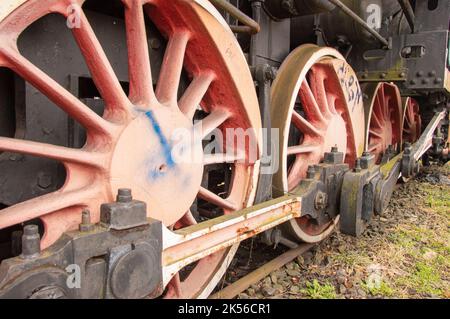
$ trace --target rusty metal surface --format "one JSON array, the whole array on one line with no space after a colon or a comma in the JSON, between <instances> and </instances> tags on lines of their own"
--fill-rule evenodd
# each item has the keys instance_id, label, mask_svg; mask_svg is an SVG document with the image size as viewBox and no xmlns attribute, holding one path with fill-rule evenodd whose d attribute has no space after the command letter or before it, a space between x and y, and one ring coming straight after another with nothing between
<instances>
[{"instance_id":1,"label":"rusty metal surface","mask_svg":"<svg viewBox=\"0 0 450 319\"><path fill-rule=\"evenodd\" d=\"M166 229L163 234L164 244L163 258L164 280L165 284L181 269L187 265L206 256L223 249L276 226L289 220L300 216L301 206L301 198L294 195L288 195L221 217L186 228L175 232L171 232Z\"/></svg>"},{"instance_id":2,"label":"rusty metal surface","mask_svg":"<svg viewBox=\"0 0 450 319\"><path fill-rule=\"evenodd\" d=\"M251 285L256 283L268 276L272 271L279 269L296 258L298 256L303 254L309 250L315 245L312 244L302 244L297 247L292 249L270 261L265 264L256 270L241 278L235 282L231 284L225 288L210 296L210 299L232 299L251 286Z\"/></svg>"}]
</instances>

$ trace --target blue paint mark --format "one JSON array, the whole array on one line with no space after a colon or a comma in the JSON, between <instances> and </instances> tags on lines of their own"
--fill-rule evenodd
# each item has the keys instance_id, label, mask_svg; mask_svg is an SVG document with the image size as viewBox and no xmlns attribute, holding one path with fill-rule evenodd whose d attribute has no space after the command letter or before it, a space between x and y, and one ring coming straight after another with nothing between
<instances>
[{"instance_id":1,"label":"blue paint mark","mask_svg":"<svg viewBox=\"0 0 450 319\"><path fill-rule=\"evenodd\" d=\"M156 120L152 112L153 111L147 111L145 114L150 121L154 130L157 135L161 145L163 149L164 157L165 157L167 166L171 168L171 167L175 166L175 163L172 157L171 147L165 136L163 134L161 128L159 124ZM160 174L156 174L154 175L158 175Z\"/></svg>"}]
</instances>

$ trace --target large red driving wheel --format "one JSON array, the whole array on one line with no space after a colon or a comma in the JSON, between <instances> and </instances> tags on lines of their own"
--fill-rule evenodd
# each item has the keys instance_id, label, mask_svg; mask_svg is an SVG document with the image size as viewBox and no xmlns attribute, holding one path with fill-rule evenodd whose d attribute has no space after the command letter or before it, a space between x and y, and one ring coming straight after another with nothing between
<instances>
[{"instance_id":1,"label":"large red driving wheel","mask_svg":"<svg viewBox=\"0 0 450 319\"><path fill-rule=\"evenodd\" d=\"M404 143L406 142L413 143L417 141L422 133L422 129L420 113L419 104L414 98L409 97L402 99L403 111L403 133L402 138Z\"/></svg>"},{"instance_id":2,"label":"large red driving wheel","mask_svg":"<svg viewBox=\"0 0 450 319\"><path fill-rule=\"evenodd\" d=\"M258 138L261 125L258 104L252 79L244 56L232 33L218 12L205 0L122 0L128 50L129 96L126 95L84 11L84 0L2 0L0 7L0 65L15 72L86 129L87 141L83 148L78 149L7 137L0 137L0 150L56 160L64 164L67 176L63 187L55 192L12 205L0 211L0 229L39 218L44 226L42 249L52 245L64 232L77 228L83 209L90 209L94 223L99 221L99 208L102 203L113 201L118 188L132 188L134 198L147 202L148 216L162 221L168 227L178 229L198 223L190 207L197 198L209 203L225 214L235 211L252 204L258 171L258 156L250 153L250 148L235 144L227 145L226 154L219 152L203 154L202 143L182 143L174 137L187 136L195 140L195 133L204 138L217 129L226 136L226 129L244 129L258 146ZM99 116L47 73L36 66L19 52L17 40L21 33L37 20L51 13L68 18L75 12L67 7L74 8L79 25L71 30L94 82L105 104L104 116ZM204 297L211 292L223 274L237 248L236 246L202 259L173 277L164 296L181 298ZM227 194L218 194L201 183L205 166L228 163L232 176ZM153 81L154 73L151 66L147 32L147 20L152 22L167 41L167 47L157 81ZM180 76L184 72L191 83L179 96ZM190 150L189 160L180 161L175 158L174 150L177 145L182 158L185 151ZM194 124L194 115L200 106L204 113L203 120ZM108 6L107 1L100 4Z\"/></svg>"},{"instance_id":3,"label":"large red driving wheel","mask_svg":"<svg viewBox=\"0 0 450 319\"><path fill-rule=\"evenodd\" d=\"M276 194L280 195L294 190L305 177L309 166L320 163L323 159L324 153L330 152L333 146L345 154L345 162L353 166L357 158L362 154L364 147L364 114L361 91L355 73L338 52L329 48L320 48L314 45L305 45L296 49L290 54L281 67L272 88L272 118L273 128L280 128L280 146L278 154L280 169L274 176L273 188ZM297 240L308 242L317 242L328 236L333 229L337 219L320 224L314 219L308 215L291 221L285 225L290 236Z\"/></svg>"},{"instance_id":4,"label":"large red driving wheel","mask_svg":"<svg viewBox=\"0 0 450 319\"><path fill-rule=\"evenodd\" d=\"M366 84L363 88L366 97L365 104L367 126L366 139L367 151L375 155L376 163L380 163L385 152L390 146L397 150L402 144L402 129L403 125L402 116L402 108L400 92L397 86L391 83L378 83L374 84Z\"/></svg>"}]
</instances>

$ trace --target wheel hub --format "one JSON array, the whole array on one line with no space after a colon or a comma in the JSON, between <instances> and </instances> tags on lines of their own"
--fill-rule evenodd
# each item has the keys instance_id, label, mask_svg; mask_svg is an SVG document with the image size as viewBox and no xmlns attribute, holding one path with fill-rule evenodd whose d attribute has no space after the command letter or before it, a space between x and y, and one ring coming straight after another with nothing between
<instances>
[{"instance_id":1,"label":"wheel hub","mask_svg":"<svg viewBox=\"0 0 450 319\"><path fill-rule=\"evenodd\" d=\"M201 183L203 172L203 152L201 142L194 142L195 130L190 120L180 112L173 108L162 106L154 110L142 112L128 125L120 136L113 152L110 175L112 192L127 185L133 189L136 197L150 204L148 208L149 215L161 221L166 225L171 225L181 218L189 209L196 197ZM173 200L173 194L177 194L176 201Z\"/></svg>"},{"instance_id":2,"label":"wheel hub","mask_svg":"<svg viewBox=\"0 0 450 319\"><path fill-rule=\"evenodd\" d=\"M321 153L321 157L325 153L330 151L332 147L337 146L339 151L344 152L344 160L347 147L347 139L345 138L347 135L347 131L346 124L341 116L334 115L330 120L328 127L325 134L322 152Z\"/></svg>"}]
</instances>

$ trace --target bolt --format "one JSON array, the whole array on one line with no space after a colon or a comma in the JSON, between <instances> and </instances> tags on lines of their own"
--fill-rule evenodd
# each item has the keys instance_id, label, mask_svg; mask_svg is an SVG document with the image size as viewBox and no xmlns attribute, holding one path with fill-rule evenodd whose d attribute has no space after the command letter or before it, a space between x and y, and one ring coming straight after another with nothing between
<instances>
[{"instance_id":1,"label":"bolt","mask_svg":"<svg viewBox=\"0 0 450 319\"><path fill-rule=\"evenodd\" d=\"M361 167L361 160L358 158L355 163L354 173L355 172L361 172L362 168Z\"/></svg>"},{"instance_id":2,"label":"bolt","mask_svg":"<svg viewBox=\"0 0 450 319\"><path fill-rule=\"evenodd\" d=\"M48 174L44 173L39 173L38 178L38 186L44 189L48 189L52 184L52 176Z\"/></svg>"},{"instance_id":3,"label":"bolt","mask_svg":"<svg viewBox=\"0 0 450 319\"><path fill-rule=\"evenodd\" d=\"M424 73L423 71L418 71L416 75L418 76L416 77L421 77L425 74Z\"/></svg>"},{"instance_id":4,"label":"bolt","mask_svg":"<svg viewBox=\"0 0 450 319\"><path fill-rule=\"evenodd\" d=\"M404 152L405 155L410 155L412 151L411 146L407 147L405 147Z\"/></svg>"},{"instance_id":5,"label":"bolt","mask_svg":"<svg viewBox=\"0 0 450 319\"><path fill-rule=\"evenodd\" d=\"M365 79L369 78L368 77L368 75L369 74L366 73L362 74L362 78Z\"/></svg>"},{"instance_id":6,"label":"bolt","mask_svg":"<svg viewBox=\"0 0 450 319\"><path fill-rule=\"evenodd\" d=\"M415 85L416 83L416 81L414 80L410 80L410 82L408 82L412 85Z\"/></svg>"},{"instance_id":7,"label":"bolt","mask_svg":"<svg viewBox=\"0 0 450 319\"><path fill-rule=\"evenodd\" d=\"M432 70L434 71L431 71L427 74L431 77L435 77L436 75L436 71Z\"/></svg>"},{"instance_id":8,"label":"bolt","mask_svg":"<svg viewBox=\"0 0 450 319\"><path fill-rule=\"evenodd\" d=\"M307 177L305 178L310 179L314 179L315 175L315 170L314 166L309 166L307 172Z\"/></svg>"},{"instance_id":9,"label":"bolt","mask_svg":"<svg viewBox=\"0 0 450 319\"><path fill-rule=\"evenodd\" d=\"M427 79L422 79L422 84L428 84L429 82L429 80Z\"/></svg>"},{"instance_id":10,"label":"bolt","mask_svg":"<svg viewBox=\"0 0 450 319\"><path fill-rule=\"evenodd\" d=\"M150 45L152 49L158 50L159 49L161 45L160 41L156 38L152 38L150 41Z\"/></svg>"},{"instance_id":11,"label":"bolt","mask_svg":"<svg viewBox=\"0 0 450 319\"><path fill-rule=\"evenodd\" d=\"M435 79L434 82L435 84L439 84L442 83L442 78L439 77Z\"/></svg>"},{"instance_id":12,"label":"bolt","mask_svg":"<svg viewBox=\"0 0 450 319\"><path fill-rule=\"evenodd\" d=\"M91 222L91 220L90 211L86 209L84 211L83 209L82 216L82 224L90 224Z\"/></svg>"},{"instance_id":13,"label":"bolt","mask_svg":"<svg viewBox=\"0 0 450 319\"><path fill-rule=\"evenodd\" d=\"M45 135L50 135L53 131L51 128L44 127L43 126L42 131Z\"/></svg>"},{"instance_id":14,"label":"bolt","mask_svg":"<svg viewBox=\"0 0 450 319\"><path fill-rule=\"evenodd\" d=\"M387 77L387 73L384 73L384 72L380 74L380 78L384 79L385 78Z\"/></svg>"},{"instance_id":15,"label":"bolt","mask_svg":"<svg viewBox=\"0 0 450 319\"><path fill-rule=\"evenodd\" d=\"M17 154L12 154L9 156L9 160L14 162L15 161L19 161L23 159L23 155Z\"/></svg>"},{"instance_id":16,"label":"bolt","mask_svg":"<svg viewBox=\"0 0 450 319\"><path fill-rule=\"evenodd\" d=\"M405 78L406 77L406 73L404 72L402 72L398 75L402 78Z\"/></svg>"},{"instance_id":17,"label":"bolt","mask_svg":"<svg viewBox=\"0 0 450 319\"><path fill-rule=\"evenodd\" d=\"M118 192L116 199L117 202L125 203L127 202L131 202L132 200L132 196L131 189L119 189Z\"/></svg>"},{"instance_id":18,"label":"bolt","mask_svg":"<svg viewBox=\"0 0 450 319\"><path fill-rule=\"evenodd\" d=\"M325 193L321 191L319 191L316 196L315 199L315 203L314 203L316 210L321 210L326 208L328 203L328 195Z\"/></svg>"},{"instance_id":19,"label":"bolt","mask_svg":"<svg viewBox=\"0 0 450 319\"><path fill-rule=\"evenodd\" d=\"M293 0L283 0L281 3L282 8L292 14L298 14L297 10L294 4Z\"/></svg>"},{"instance_id":20,"label":"bolt","mask_svg":"<svg viewBox=\"0 0 450 319\"><path fill-rule=\"evenodd\" d=\"M264 76L265 80L273 80L275 78L274 74L273 69L268 66L267 66L264 71Z\"/></svg>"},{"instance_id":21,"label":"bolt","mask_svg":"<svg viewBox=\"0 0 450 319\"><path fill-rule=\"evenodd\" d=\"M402 56L406 56L410 54L411 54L412 50L412 48L410 47L406 47L402 49Z\"/></svg>"},{"instance_id":22,"label":"bolt","mask_svg":"<svg viewBox=\"0 0 450 319\"><path fill-rule=\"evenodd\" d=\"M40 237L39 230L37 225L28 225L24 227L24 232L22 238L22 252L21 257L28 259L37 257L40 253Z\"/></svg>"},{"instance_id":23,"label":"bolt","mask_svg":"<svg viewBox=\"0 0 450 319\"><path fill-rule=\"evenodd\" d=\"M91 218L90 211L87 209L86 209L82 211L82 221L79 227L80 232L88 232L93 230L94 226L91 222Z\"/></svg>"}]
</instances>

